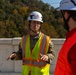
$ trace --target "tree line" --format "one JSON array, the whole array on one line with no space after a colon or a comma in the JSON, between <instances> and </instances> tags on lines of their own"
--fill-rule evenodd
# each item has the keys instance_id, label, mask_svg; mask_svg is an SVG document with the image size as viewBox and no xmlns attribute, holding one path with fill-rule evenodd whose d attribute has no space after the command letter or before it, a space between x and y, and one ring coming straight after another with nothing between
<instances>
[{"instance_id":1,"label":"tree line","mask_svg":"<svg viewBox=\"0 0 76 75\"><path fill-rule=\"evenodd\" d=\"M46 34L53 38L64 38L65 36L66 31L63 26L63 21L62 16L59 10L58 12L55 8L48 4L43 2L42 0L1 0L0 3L0 38L10 38L17 37L21 37L27 33L29 28L28 23L28 22L27 18L32 11L37 11L41 12L43 16L43 20L44 22L41 26L41 31Z\"/></svg>"}]
</instances>

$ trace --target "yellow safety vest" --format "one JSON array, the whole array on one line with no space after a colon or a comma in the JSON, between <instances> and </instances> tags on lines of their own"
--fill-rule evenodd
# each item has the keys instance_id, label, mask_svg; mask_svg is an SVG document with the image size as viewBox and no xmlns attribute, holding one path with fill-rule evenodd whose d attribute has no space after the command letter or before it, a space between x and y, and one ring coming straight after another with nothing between
<instances>
[{"instance_id":1,"label":"yellow safety vest","mask_svg":"<svg viewBox=\"0 0 76 75\"><path fill-rule=\"evenodd\" d=\"M25 36L23 36L22 41L22 51L23 55L22 53L23 57L23 61L22 70L22 75L29 75L29 71L31 71L31 75L49 75L50 64L46 64L48 63L40 59L40 52L42 54L46 54L48 50L49 42L50 38L47 36L43 34L42 33L38 40L31 53L30 46L30 35L29 34Z\"/></svg>"}]
</instances>

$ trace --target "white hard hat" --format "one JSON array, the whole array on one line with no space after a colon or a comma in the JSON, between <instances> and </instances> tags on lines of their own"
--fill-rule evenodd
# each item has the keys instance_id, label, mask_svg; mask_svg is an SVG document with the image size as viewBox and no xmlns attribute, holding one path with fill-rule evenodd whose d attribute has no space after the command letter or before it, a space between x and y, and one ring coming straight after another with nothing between
<instances>
[{"instance_id":1,"label":"white hard hat","mask_svg":"<svg viewBox=\"0 0 76 75\"><path fill-rule=\"evenodd\" d=\"M29 15L28 20L31 21L32 20L42 22L43 24L42 18L42 14L40 12L34 11Z\"/></svg>"},{"instance_id":2,"label":"white hard hat","mask_svg":"<svg viewBox=\"0 0 76 75\"><path fill-rule=\"evenodd\" d=\"M76 12L76 0L62 0L60 3L60 8L59 6L58 10L75 10Z\"/></svg>"}]
</instances>

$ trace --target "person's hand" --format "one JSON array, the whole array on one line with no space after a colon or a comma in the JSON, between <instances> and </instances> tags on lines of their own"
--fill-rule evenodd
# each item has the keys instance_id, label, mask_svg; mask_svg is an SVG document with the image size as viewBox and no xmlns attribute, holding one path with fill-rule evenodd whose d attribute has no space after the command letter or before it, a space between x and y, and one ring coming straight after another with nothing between
<instances>
[{"instance_id":1,"label":"person's hand","mask_svg":"<svg viewBox=\"0 0 76 75\"><path fill-rule=\"evenodd\" d=\"M10 55L7 59L7 60L12 59L16 57L16 53L14 53Z\"/></svg>"},{"instance_id":2,"label":"person's hand","mask_svg":"<svg viewBox=\"0 0 76 75\"><path fill-rule=\"evenodd\" d=\"M46 55L40 54L41 58L41 60L48 61L48 56Z\"/></svg>"}]
</instances>

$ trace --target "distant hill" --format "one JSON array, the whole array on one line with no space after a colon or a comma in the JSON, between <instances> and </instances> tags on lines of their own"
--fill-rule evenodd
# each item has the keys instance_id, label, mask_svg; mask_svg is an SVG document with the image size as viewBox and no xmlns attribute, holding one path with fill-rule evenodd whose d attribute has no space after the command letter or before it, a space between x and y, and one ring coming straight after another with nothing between
<instances>
[{"instance_id":1,"label":"distant hill","mask_svg":"<svg viewBox=\"0 0 76 75\"><path fill-rule=\"evenodd\" d=\"M29 14L33 11L37 11L41 12L43 16L43 20L44 22L41 27L41 31L48 35L52 38L61 38L65 37L66 30L63 28L63 22L62 17L60 12L58 11L53 7L50 7L52 6L48 4L43 2L42 0L1 0L0 3L0 38L7 38L20 37L27 33L29 28L28 25L28 23L27 18Z\"/></svg>"}]
</instances>

